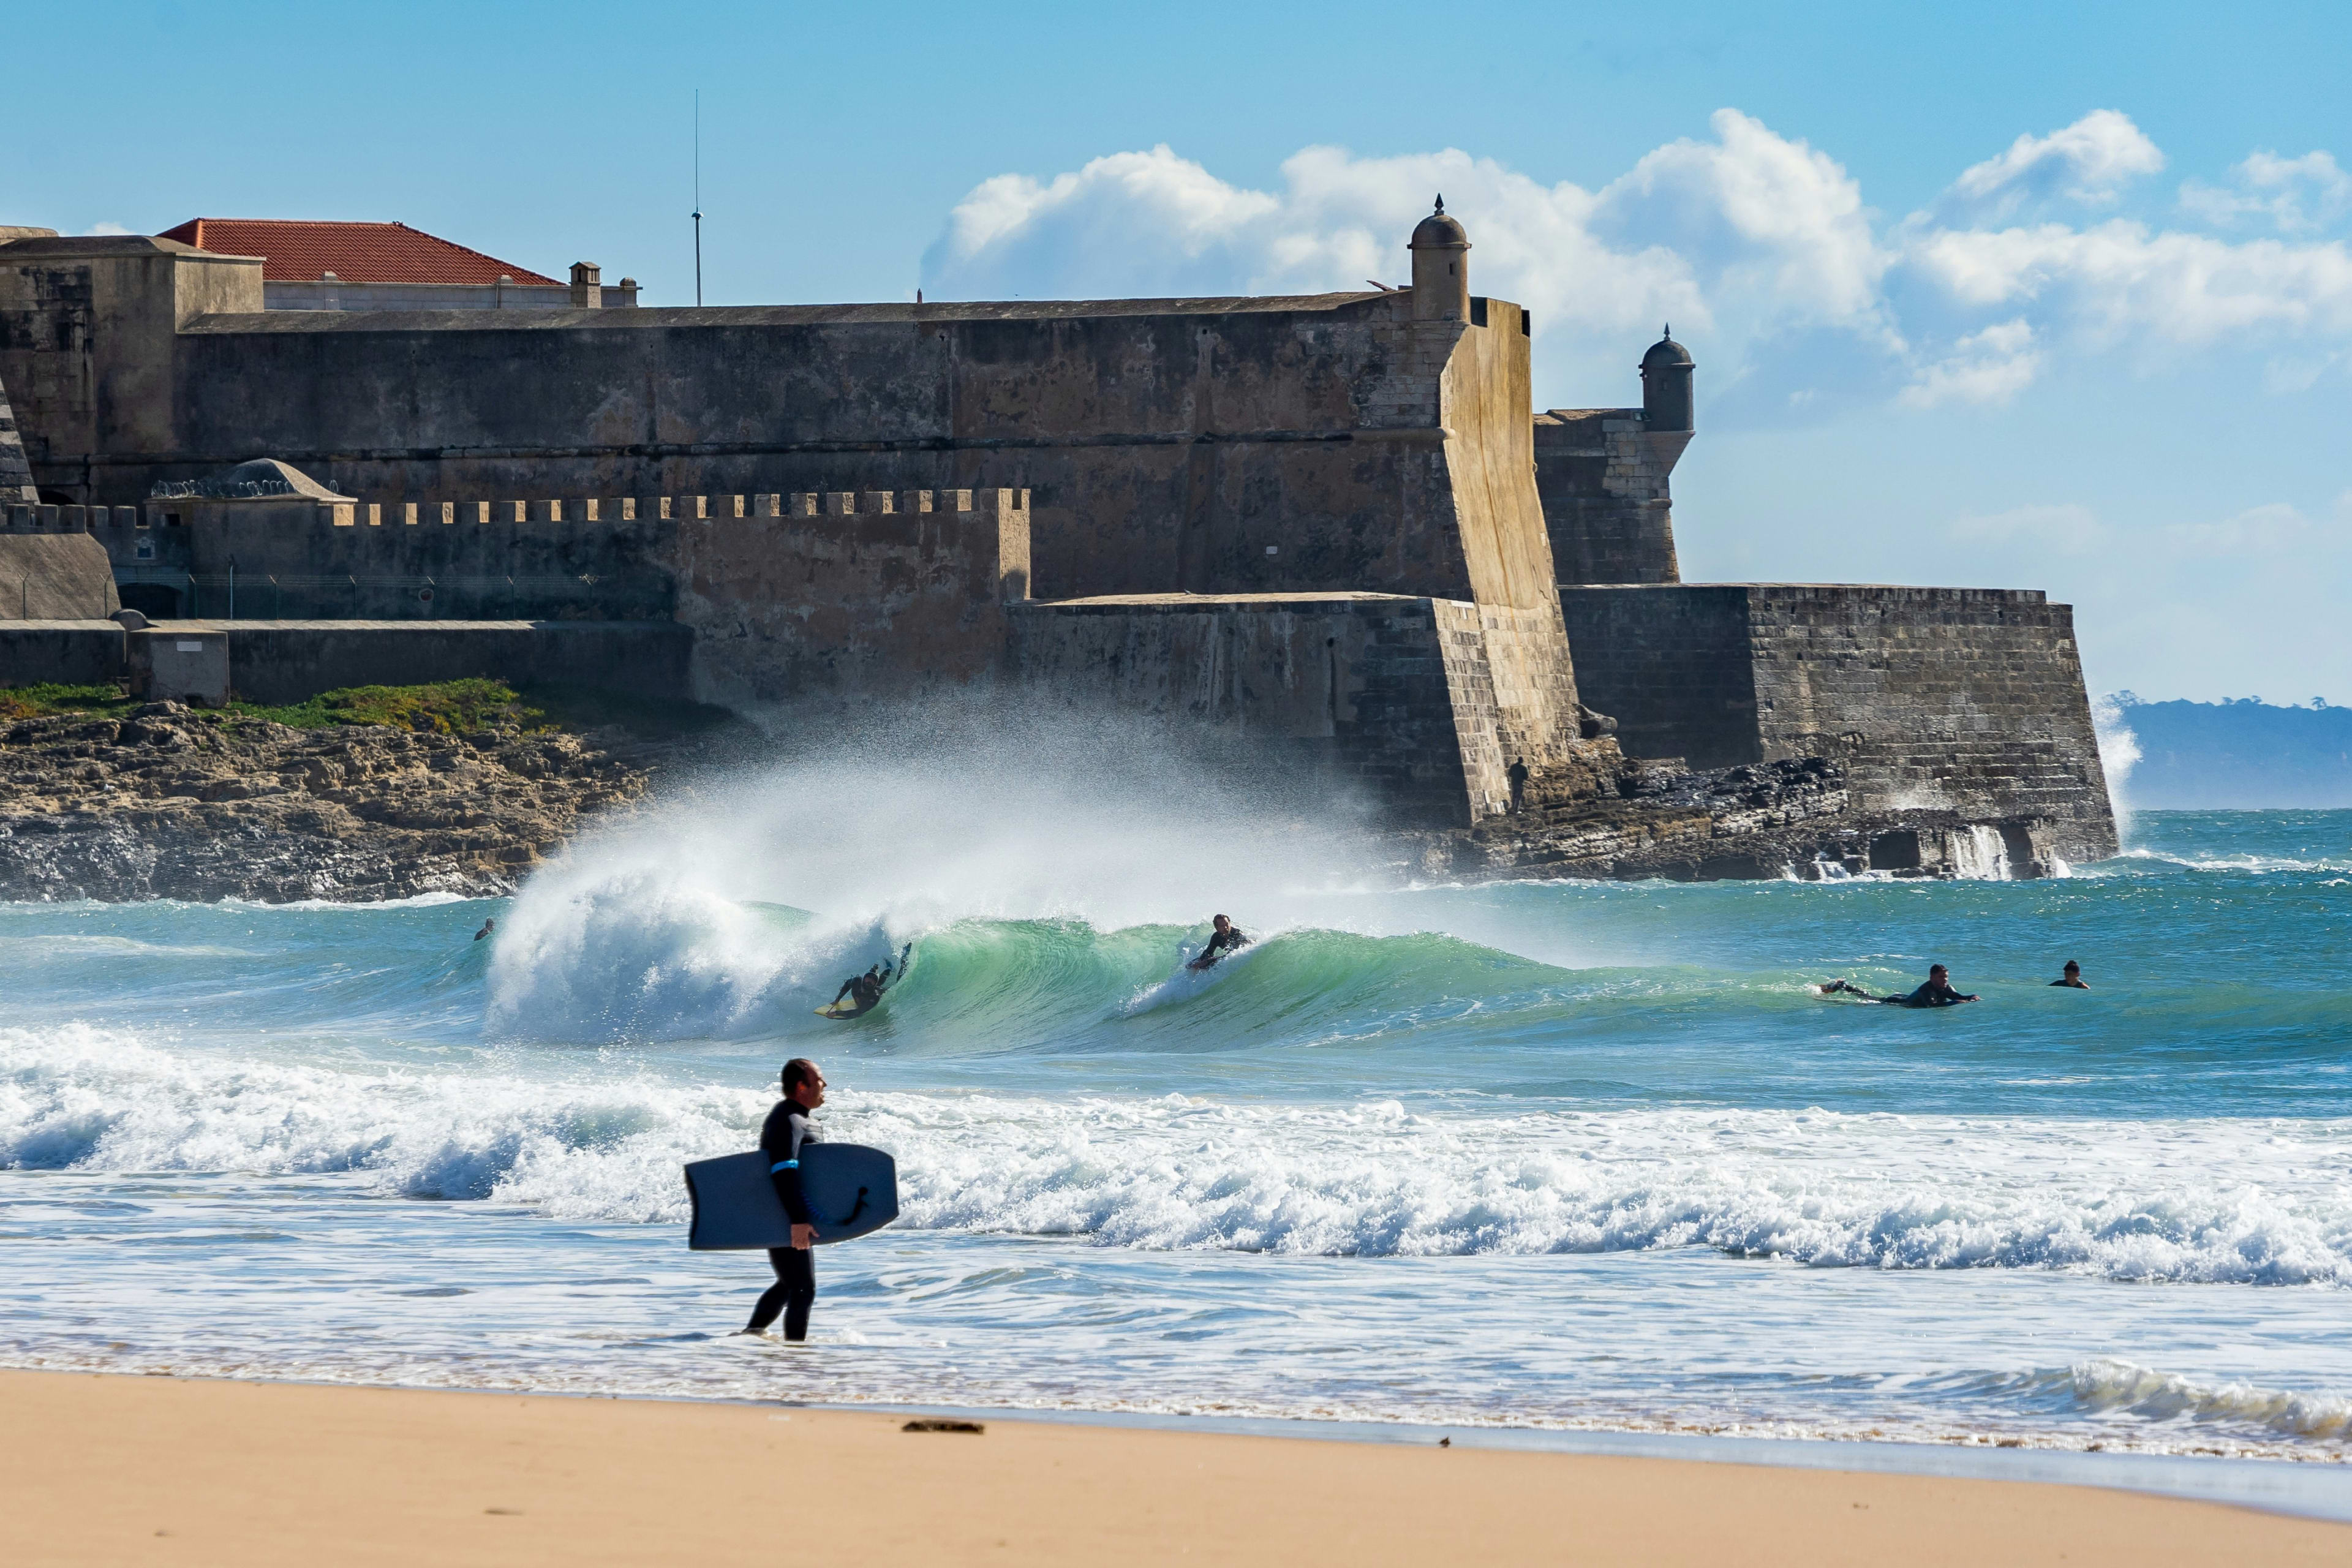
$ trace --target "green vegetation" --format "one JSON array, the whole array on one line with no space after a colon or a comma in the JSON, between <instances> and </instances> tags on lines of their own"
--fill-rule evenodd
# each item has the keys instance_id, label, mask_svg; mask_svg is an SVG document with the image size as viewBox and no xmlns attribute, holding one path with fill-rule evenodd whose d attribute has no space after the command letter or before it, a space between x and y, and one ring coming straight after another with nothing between
<instances>
[{"instance_id":1,"label":"green vegetation","mask_svg":"<svg viewBox=\"0 0 2352 1568\"><path fill-rule=\"evenodd\" d=\"M268 721L303 730L343 726L389 726L426 732L471 733L499 725L529 731L583 731L614 725L647 737L669 738L708 731L730 721L726 710L688 702L659 702L589 689L551 685L522 689L495 679L471 678L412 686L367 686L326 691L298 704L275 706L234 700L224 710L203 715L219 721ZM116 686L72 686L47 683L0 689L0 721L72 714L117 718L137 704Z\"/></svg>"},{"instance_id":2,"label":"green vegetation","mask_svg":"<svg viewBox=\"0 0 2352 1568\"><path fill-rule=\"evenodd\" d=\"M110 715L118 713L133 705L120 688L113 685L82 686L42 683L21 687L0 689L0 721L78 713Z\"/></svg>"},{"instance_id":3,"label":"green vegetation","mask_svg":"<svg viewBox=\"0 0 2352 1568\"><path fill-rule=\"evenodd\" d=\"M236 718L270 721L299 729L320 729L341 725L397 727L423 732L454 733L477 731L499 724L528 730L551 728L541 709L526 702L505 682L484 678L471 678L415 686L367 686L326 691L296 705L272 706L233 700L224 712Z\"/></svg>"}]
</instances>

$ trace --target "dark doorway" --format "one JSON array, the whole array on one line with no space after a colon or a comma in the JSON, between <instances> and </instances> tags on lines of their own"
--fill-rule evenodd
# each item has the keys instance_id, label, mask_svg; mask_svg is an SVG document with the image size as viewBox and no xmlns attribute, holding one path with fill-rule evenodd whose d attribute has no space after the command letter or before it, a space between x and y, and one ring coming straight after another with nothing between
<instances>
[{"instance_id":1,"label":"dark doorway","mask_svg":"<svg viewBox=\"0 0 2352 1568\"><path fill-rule=\"evenodd\" d=\"M151 620L179 619L181 594L177 589L159 584L122 584L117 588L121 607L137 611Z\"/></svg>"}]
</instances>

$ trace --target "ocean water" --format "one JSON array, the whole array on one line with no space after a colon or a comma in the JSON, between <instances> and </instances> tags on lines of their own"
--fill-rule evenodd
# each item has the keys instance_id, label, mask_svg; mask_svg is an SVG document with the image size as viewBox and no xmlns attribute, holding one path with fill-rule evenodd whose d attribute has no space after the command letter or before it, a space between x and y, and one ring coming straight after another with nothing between
<instances>
[{"instance_id":1,"label":"ocean water","mask_svg":"<svg viewBox=\"0 0 2352 1568\"><path fill-rule=\"evenodd\" d=\"M1256 821L1244 799L1128 757L1077 770L1001 756L948 768L801 765L728 781L587 838L510 900L365 906L0 905L0 1364L668 1395L2011 1445L2339 1460L2352 1453L2352 813L2145 814L2124 856L2049 881L1416 885L1366 858L1344 826ZM730 1337L767 1278L758 1255L688 1253L681 1163L749 1146L785 1057L818 1057L835 1087L824 1131L898 1154L905 1215L890 1230L820 1254L816 1331L805 1346ZM814 1016L843 976L911 940L912 971L878 1014L847 1025ZM1919 1013L1818 996L1821 979L1908 987L1935 960L1981 1004ZM1180 965L1219 910L1257 940L1206 975ZM2095 989L2047 987L2071 956Z\"/></svg>"}]
</instances>

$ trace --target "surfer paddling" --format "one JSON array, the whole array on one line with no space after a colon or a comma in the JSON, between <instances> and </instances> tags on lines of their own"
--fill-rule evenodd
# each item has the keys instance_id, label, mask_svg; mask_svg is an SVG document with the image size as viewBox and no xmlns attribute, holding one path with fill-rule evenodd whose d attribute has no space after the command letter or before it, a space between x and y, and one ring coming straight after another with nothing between
<instances>
[{"instance_id":1,"label":"surfer paddling","mask_svg":"<svg viewBox=\"0 0 2352 1568\"><path fill-rule=\"evenodd\" d=\"M760 1297L743 1333L762 1334L782 1313L786 1341L803 1342L815 1293L812 1250L817 1235L800 1184L799 1162L803 1145L819 1140L808 1119L824 1102L826 1081L819 1068L804 1058L787 1061L781 1072L782 1099L771 1111L763 1126L759 1144L771 1161L771 1180L791 1222L790 1246L767 1249L777 1281Z\"/></svg>"},{"instance_id":2,"label":"surfer paddling","mask_svg":"<svg viewBox=\"0 0 2352 1568\"><path fill-rule=\"evenodd\" d=\"M1250 939L1230 921L1228 915L1220 913L1213 916L1212 935L1201 953L1187 964L1188 970L1202 971L1210 968L1223 957L1247 944Z\"/></svg>"},{"instance_id":3,"label":"surfer paddling","mask_svg":"<svg viewBox=\"0 0 2352 1568\"><path fill-rule=\"evenodd\" d=\"M1932 966L1927 980L1911 993L1875 996L1850 982L1841 979L1825 983L1818 988L1823 995L1844 994L1855 996L1866 1002L1910 1007L1937 1007L1978 1001L1979 997L1973 994L1959 994L1949 984L1948 966L1938 963Z\"/></svg>"}]
</instances>

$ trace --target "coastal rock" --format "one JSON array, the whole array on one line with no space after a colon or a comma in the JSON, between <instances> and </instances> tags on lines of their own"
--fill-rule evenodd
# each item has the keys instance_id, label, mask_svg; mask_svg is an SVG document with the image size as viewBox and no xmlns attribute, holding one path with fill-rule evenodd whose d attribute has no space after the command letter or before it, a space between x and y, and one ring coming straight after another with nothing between
<instances>
[{"instance_id":1,"label":"coastal rock","mask_svg":"<svg viewBox=\"0 0 2352 1568\"><path fill-rule=\"evenodd\" d=\"M372 725L303 729L155 702L118 717L68 716L16 721L0 729L0 900L378 900L441 891L474 896L504 893L593 813L640 800L667 754L616 731L584 736L501 729L458 736Z\"/></svg>"}]
</instances>

